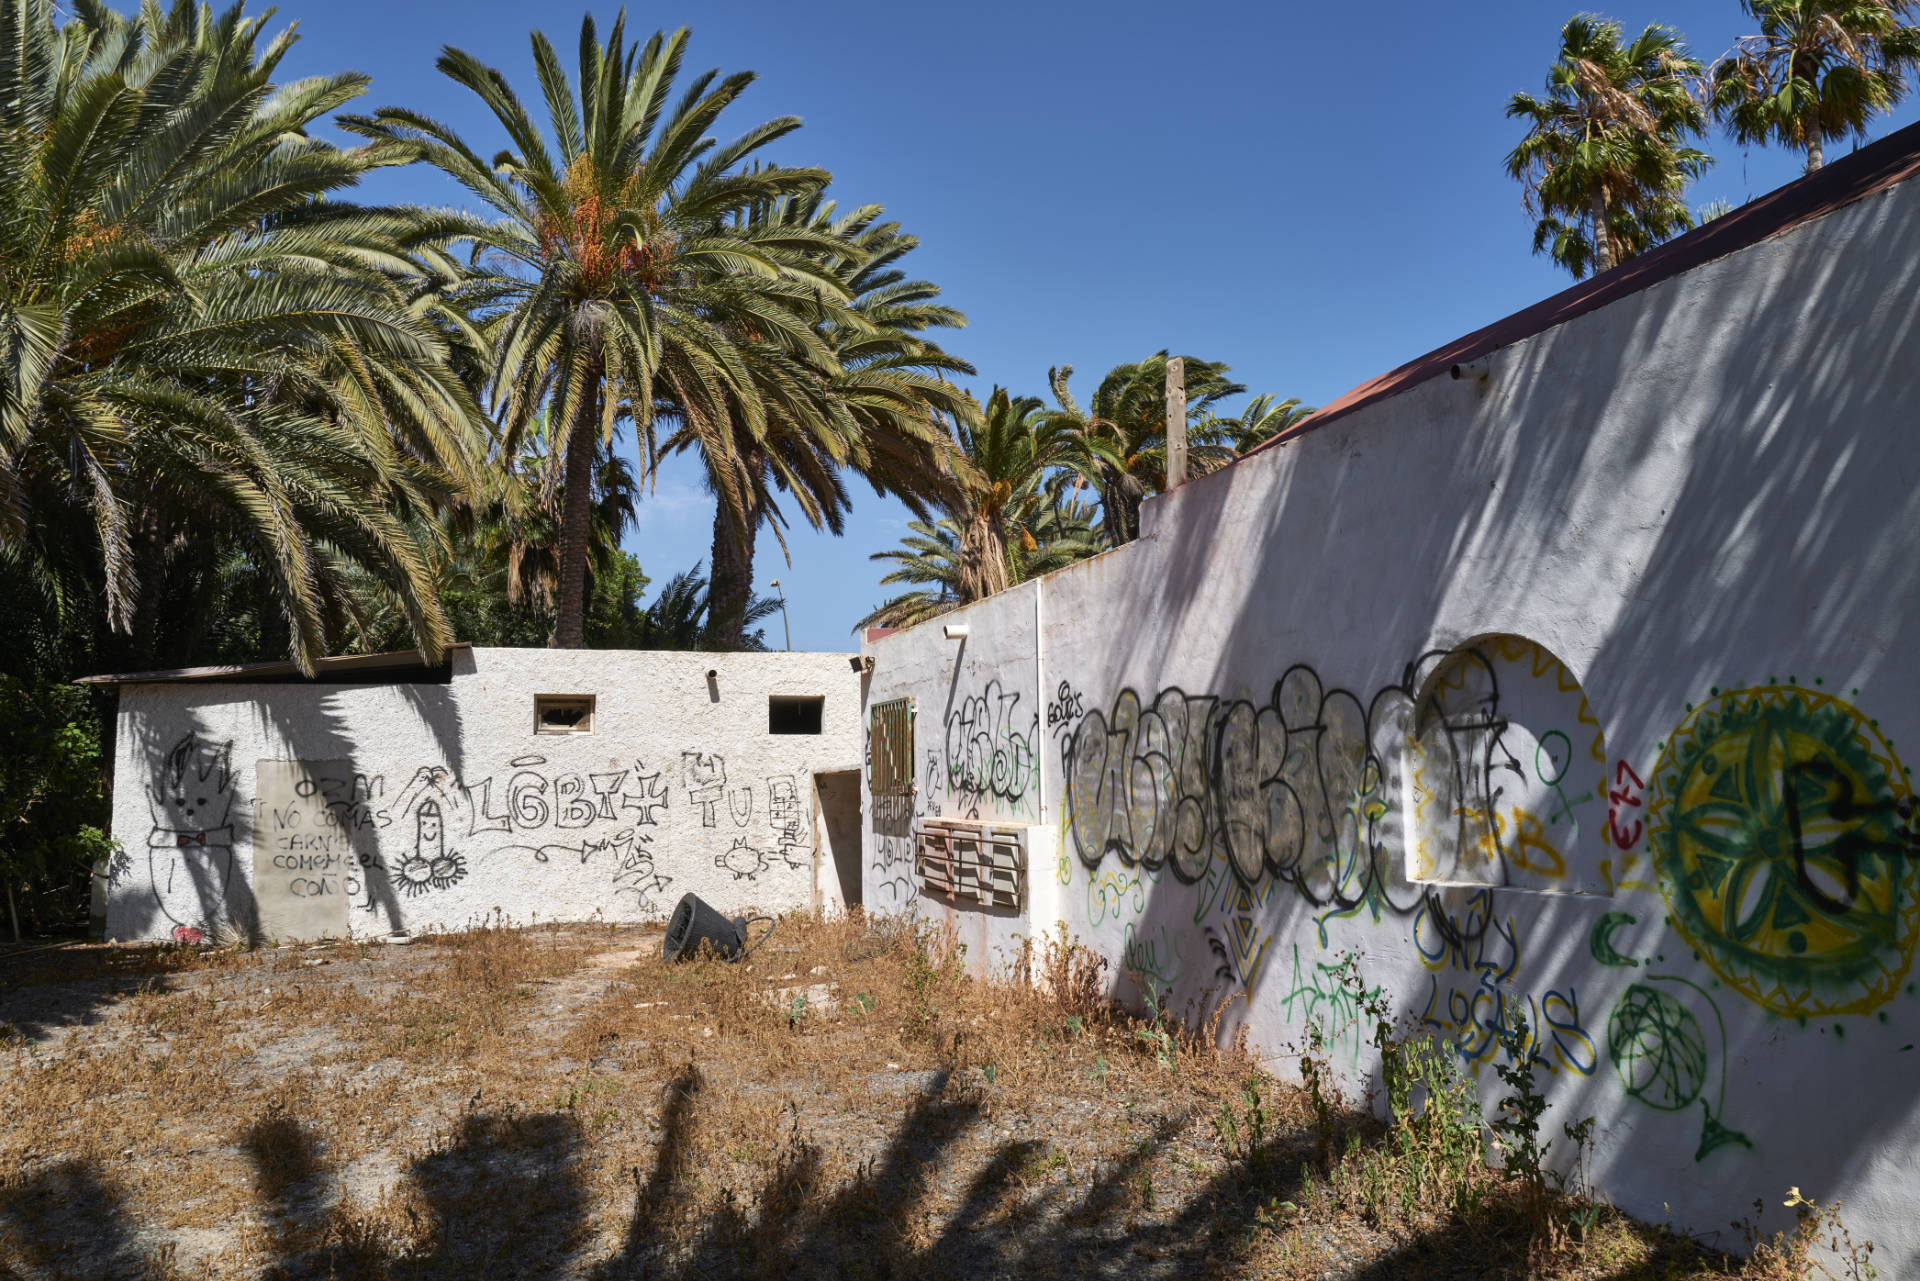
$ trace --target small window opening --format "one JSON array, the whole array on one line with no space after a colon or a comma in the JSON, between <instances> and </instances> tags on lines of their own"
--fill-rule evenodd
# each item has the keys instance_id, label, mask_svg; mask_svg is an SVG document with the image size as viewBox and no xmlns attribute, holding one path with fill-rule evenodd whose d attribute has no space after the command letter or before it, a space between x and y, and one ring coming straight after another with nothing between
<instances>
[{"instance_id":1,"label":"small window opening","mask_svg":"<svg viewBox=\"0 0 1920 1281\"><path fill-rule=\"evenodd\" d=\"M540 734L592 734L595 695L535 695L535 733Z\"/></svg>"},{"instance_id":2,"label":"small window opening","mask_svg":"<svg viewBox=\"0 0 1920 1281\"><path fill-rule=\"evenodd\" d=\"M822 696L776 696L769 697L769 733L776 735L819 735L822 730L822 711L824 700Z\"/></svg>"}]
</instances>

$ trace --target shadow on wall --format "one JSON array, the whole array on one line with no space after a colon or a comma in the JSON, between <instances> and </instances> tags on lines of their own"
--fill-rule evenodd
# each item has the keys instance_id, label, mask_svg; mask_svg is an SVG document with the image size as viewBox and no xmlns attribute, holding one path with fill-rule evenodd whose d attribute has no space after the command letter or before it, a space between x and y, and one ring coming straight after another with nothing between
<instances>
[{"instance_id":1,"label":"shadow on wall","mask_svg":"<svg viewBox=\"0 0 1920 1281\"><path fill-rule=\"evenodd\" d=\"M1920 928L1911 790L1897 755L1857 691L1870 682L1912 704L1899 656L1915 652L1920 494L1910 433L1920 317L1920 224L1912 190L1882 195L1716 268L1711 290L1684 276L1498 355L1491 389L1440 380L1164 501L1151 582L1104 572L1103 618L1162 618L1165 624L1113 629L1091 648L1099 673L1048 672L1086 685L1088 715L1138 728L1152 709L1157 739L1120 766L1076 760L1074 733L1057 737L1063 792L1128 794L1127 769L1159 770L1159 861L1110 846L1101 814L1069 814L1068 850L1098 848L1094 867L1062 865L1095 928L1124 920L1122 945L1134 988L1151 994L1199 971L1267 1016L1357 1029L1327 949L1333 921L1376 926L1362 957L1411 1023L1438 1021L1485 1040L1481 975L1521 994L1564 1116L1610 1115L1596 1167L1602 1187L1651 1186L1711 1159L1717 1193L1737 1209L1762 1198L1775 1228L1788 1181L1832 1196L1864 1165L1858 1147L1911 1124L1913 1091L1892 1088L1919 1022L1906 972ZM1348 810L1329 857L1303 871L1234 861L1244 842L1201 838L1230 809L1265 813L1254 797L1206 798L1206 773L1249 758L1248 777L1278 780L1288 757L1264 757L1256 722L1319 698L1298 724L1312 741L1381 743L1381 710L1421 701L1427 650L1512 631L1570 659L1605 731L1600 789L1584 793L1623 897L1511 894L1458 885L1419 892L1382 875L1353 908L1318 891L1404 853L1407 834ZM1099 683L1178 664L1194 638L1212 676L1171 710L1156 687L1101 705ZM1326 796L1364 798L1364 767L1304 758ZM1729 1096L1809 1100L1814 1113L1729 1115ZM1429 957L1475 977L1454 1012ZM1798 670L1809 654L1830 655L1836 670ZM1312 817L1271 814L1271 830Z\"/></svg>"},{"instance_id":2,"label":"shadow on wall","mask_svg":"<svg viewBox=\"0 0 1920 1281\"><path fill-rule=\"evenodd\" d=\"M146 849L123 849L109 862L108 885L114 899L111 920L116 935L138 937L159 933L184 943L258 937L261 923L249 883L253 854L254 760L234 760L231 733L214 727L233 723L223 709L249 710L288 759L355 763L368 755L341 705L341 693L370 687L285 684L270 687L270 698L224 685L192 686L193 705L178 713L137 716L131 727L133 753L153 766L142 787L153 822ZM377 913L391 930L401 929L400 901L379 849L379 826L369 818L384 799L385 780L350 769L328 794L350 839L344 881L351 909ZM464 759L460 714L450 685L404 685L378 687L396 693L427 728L456 777Z\"/></svg>"}]
</instances>

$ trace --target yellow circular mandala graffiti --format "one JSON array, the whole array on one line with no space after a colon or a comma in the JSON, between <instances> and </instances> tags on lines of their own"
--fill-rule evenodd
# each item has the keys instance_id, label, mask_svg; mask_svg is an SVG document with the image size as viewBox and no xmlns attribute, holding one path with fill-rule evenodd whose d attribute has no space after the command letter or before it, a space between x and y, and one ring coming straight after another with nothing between
<instances>
[{"instance_id":1,"label":"yellow circular mandala graffiti","mask_svg":"<svg viewBox=\"0 0 1920 1281\"><path fill-rule=\"evenodd\" d=\"M1663 746L1649 797L1649 843L1674 925L1723 981L1773 1013L1793 1017L1869 1012L1893 997L1910 966L1920 930L1920 874L1911 857L1913 800L1904 769L1879 731L1851 705L1820 692L1788 685L1730 690L1693 710Z\"/></svg>"}]
</instances>

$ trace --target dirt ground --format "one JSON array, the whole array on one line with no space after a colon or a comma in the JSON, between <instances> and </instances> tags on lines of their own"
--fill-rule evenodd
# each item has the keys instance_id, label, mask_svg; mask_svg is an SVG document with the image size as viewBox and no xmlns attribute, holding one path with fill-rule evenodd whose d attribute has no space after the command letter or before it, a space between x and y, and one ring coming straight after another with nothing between
<instances>
[{"instance_id":1,"label":"dirt ground","mask_svg":"<svg viewBox=\"0 0 1920 1281\"><path fill-rule=\"evenodd\" d=\"M1006 982L971 981L938 939L847 920L786 919L747 963L664 963L657 929L592 927L481 930L396 944L347 944L257 952L71 945L0 958L0 1277L998 1277L1670 1277L1723 1275L1732 1262L1573 1198L1519 1203L1509 1181L1460 1155L1444 1196L1408 1196L1409 1151L1360 1110L1331 1113L1227 1051L1165 1019L1130 1019L1096 1000L1102 977L1090 957L1063 947Z\"/></svg>"}]
</instances>

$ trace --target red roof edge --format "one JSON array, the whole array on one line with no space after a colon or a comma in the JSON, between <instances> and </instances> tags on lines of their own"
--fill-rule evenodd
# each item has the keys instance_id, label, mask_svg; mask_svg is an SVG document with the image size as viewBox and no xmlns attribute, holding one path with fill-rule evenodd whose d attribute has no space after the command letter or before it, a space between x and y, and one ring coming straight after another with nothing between
<instances>
[{"instance_id":1,"label":"red roof edge","mask_svg":"<svg viewBox=\"0 0 1920 1281\"><path fill-rule=\"evenodd\" d=\"M1282 445L1366 406L1392 396L1441 373L1610 304L1698 266L1742 250L1920 174L1920 122L1894 132L1625 263L1456 340L1350 390L1287 431L1248 451L1248 456Z\"/></svg>"}]
</instances>

